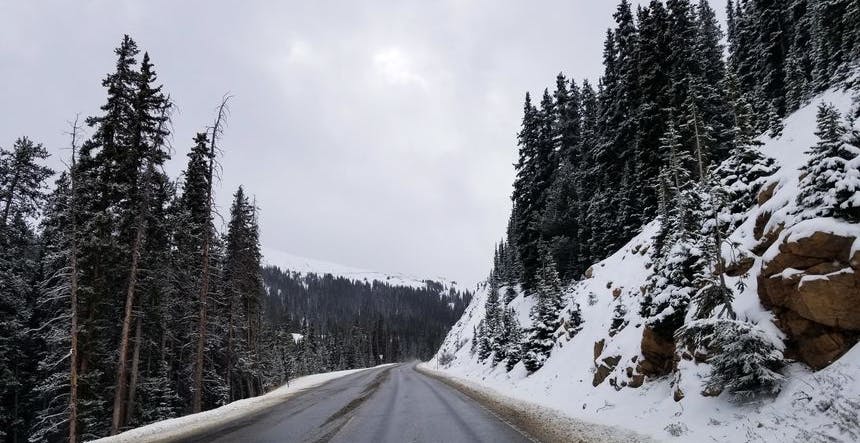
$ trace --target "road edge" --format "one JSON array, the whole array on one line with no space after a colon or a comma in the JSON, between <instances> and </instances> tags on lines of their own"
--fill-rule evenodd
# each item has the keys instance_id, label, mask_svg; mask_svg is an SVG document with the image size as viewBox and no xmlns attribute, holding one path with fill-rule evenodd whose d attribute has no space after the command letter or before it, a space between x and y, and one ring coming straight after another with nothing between
<instances>
[{"instance_id":1,"label":"road edge","mask_svg":"<svg viewBox=\"0 0 860 443\"><path fill-rule=\"evenodd\" d=\"M260 396L236 401L214 409L194 414L190 414L141 426L113 436L105 437L92 441L92 443L169 443L185 441L217 429L233 427L238 422L248 420L268 412L275 406L343 377L365 371L376 369L386 369L397 364L385 364L372 367L308 375L297 378L290 383Z\"/></svg>"},{"instance_id":2,"label":"road edge","mask_svg":"<svg viewBox=\"0 0 860 443\"><path fill-rule=\"evenodd\" d=\"M651 437L623 429L591 423L571 417L557 410L530 402L510 397L472 381L463 379L428 367L424 364L417 364L414 369L424 375L439 381L471 398L487 410L527 437L545 443L593 443L597 442L618 443L626 442L647 443L656 442Z\"/></svg>"}]
</instances>

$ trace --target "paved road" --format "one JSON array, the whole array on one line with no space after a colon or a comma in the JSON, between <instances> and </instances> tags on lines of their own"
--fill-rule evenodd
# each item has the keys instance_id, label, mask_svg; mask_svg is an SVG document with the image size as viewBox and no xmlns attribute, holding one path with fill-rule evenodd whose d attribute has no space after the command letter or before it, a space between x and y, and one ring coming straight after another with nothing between
<instances>
[{"instance_id":1,"label":"paved road","mask_svg":"<svg viewBox=\"0 0 860 443\"><path fill-rule=\"evenodd\" d=\"M281 443L300 442L400 443L415 442L529 442L528 438L458 391L415 370L415 364L402 364L396 366L369 370L339 378L294 397L266 412L240 420L187 442L277 442Z\"/></svg>"}]
</instances>

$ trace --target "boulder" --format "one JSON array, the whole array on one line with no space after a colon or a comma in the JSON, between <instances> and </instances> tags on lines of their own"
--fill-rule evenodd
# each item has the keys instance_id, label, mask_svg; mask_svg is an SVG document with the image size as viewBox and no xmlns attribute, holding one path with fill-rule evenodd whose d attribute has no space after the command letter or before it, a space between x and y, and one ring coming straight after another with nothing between
<instances>
[{"instance_id":1,"label":"boulder","mask_svg":"<svg viewBox=\"0 0 860 443\"><path fill-rule=\"evenodd\" d=\"M678 402L682 400L685 396L684 392L678 387L677 386L673 394L673 398L675 402Z\"/></svg>"},{"instance_id":2,"label":"boulder","mask_svg":"<svg viewBox=\"0 0 860 443\"><path fill-rule=\"evenodd\" d=\"M797 341L797 352L800 359L812 368L817 370L826 367L847 351L850 347L842 334L835 332L826 332L819 335L807 337L803 337Z\"/></svg>"},{"instance_id":3,"label":"boulder","mask_svg":"<svg viewBox=\"0 0 860 443\"><path fill-rule=\"evenodd\" d=\"M792 242L787 242L780 245L780 252L793 254L797 256L816 258L828 260L836 260L845 263L849 262L851 249L855 239L852 237L847 237L824 232L816 232L811 235Z\"/></svg>"},{"instance_id":4,"label":"boulder","mask_svg":"<svg viewBox=\"0 0 860 443\"><path fill-rule=\"evenodd\" d=\"M731 263L728 263L725 268L725 274L731 277L739 277L743 275L747 274L754 264L756 260L752 257L744 256Z\"/></svg>"},{"instance_id":5,"label":"boulder","mask_svg":"<svg viewBox=\"0 0 860 443\"><path fill-rule=\"evenodd\" d=\"M594 355L593 359L596 364L598 357L602 354L605 344L605 339L602 339L594 343L593 355Z\"/></svg>"},{"instance_id":6,"label":"boulder","mask_svg":"<svg viewBox=\"0 0 860 443\"><path fill-rule=\"evenodd\" d=\"M758 279L758 292L762 304L772 309L777 318L777 325L788 335L786 355L795 357L815 369L820 369L828 365L852 347L860 337L860 262L860 254L851 251L855 238L823 232L816 232L806 237L781 244L777 255L765 265Z\"/></svg>"},{"instance_id":7,"label":"boulder","mask_svg":"<svg viewBox=\"0 0 860 443\"><path fill-rule=\"evenodd\" d=\"M655 377L661 376L670 373L674 367L675 361L675 345L674 340L660 336L649 326L643 327L643 334L641 344L641 351L643 358L639 362L637 366L637 372L648 376Z\"/></svg>"},{"instance_id":8,"label":"boulder","mask_svg":"<svg viewBox=\"0 0 860 443\"><path fill-rule=\"evenodd\" d=\"M762 205L771 199L776 189L778 182L774 182L765 186L758 194L756 198L757 203L760 207Z\"/></svg>"},{"instance_id":9,"label":"boulder","mask_svg":"<svg viewBox=\"0 0 860 443\"><path fill-rule=\"evenodd\" d=\"M804 270L811 267L820 265L831 260L824 258L811 257L798 255L788 252L782 252L764 265L762 274L768 277L780 273L785 270L790 268L800 270Z\"/></svg>"},{"instance_id":10,"label":"boulder","mask_svg":"<svg viewBox=\"0 0 860 443\"><path fill-rule=\"evenodd\" d=\"M636 388L641 387L644 383L645 376L641 374L634 374L629 380L627 386L632 388Z\"/></svg>"},{"instance_id":11,"label":"boulder","mask_svg":"<svg viewBox=\"0 0 860 443\"><path fill-rule=\"evenodd\" d=\"M594 271L593 266L589 266L591 267L587 268L583 275L583 279L589 279L593 277L593 273Z\"/></svg>"},{"instance_id":12,"label":"boulder","mask_svg":"<svg viewBox=\"0 0 860 443\"><path fill-rule=\"evenodd\" d=\"M594 375L593 382L593 386L597 386L602 383L615 368L620 361L622 356L612 356L603 359L597 367Z\"/></svg>"},{"instance_id":13,"label":"boulder","mask_svg":"<svg viewBox=\"0 0 860 443\"><path fill-rule=\"evenodd\" d=\"M813 275L804 277L798 285L796 295L788 300L788 307L803 317L818 323L844 330L860 331L860 290L855 274L851 268L846 269L822 276Z\"/></svg>"},{"instance_id":14,"label":"boulder","mask_svg":"<svg viewBox=\"0 0 860 443\"><path fill-rule=\"evenodd\" d=\"M613 298L617 298L621 295L622 291L622 289L620 288L615 288L612 290L612 294Z\"/></svg>"}]
</instances>

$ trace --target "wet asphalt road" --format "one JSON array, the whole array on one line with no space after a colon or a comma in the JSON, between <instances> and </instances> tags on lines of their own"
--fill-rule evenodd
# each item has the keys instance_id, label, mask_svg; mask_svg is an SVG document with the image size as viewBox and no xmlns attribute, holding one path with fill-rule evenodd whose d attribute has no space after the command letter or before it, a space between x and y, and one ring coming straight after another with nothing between
<instances>
[{"instance_id":1,"label":"wet asphalt road","mask_svg":"<svg viewBox=\"0 0 860 443\"><path fill-rule=\"evenodd\" d=\"M530 442L528 438L460 392L435 379L417 372L414 364L401 364L396 366L366 370L334 380L300 394L265 412L235 421L218 429L184 441L189 442L277 442L281 443L300 442L400 443L417 442Z\"/></svg>"}]
</instances>

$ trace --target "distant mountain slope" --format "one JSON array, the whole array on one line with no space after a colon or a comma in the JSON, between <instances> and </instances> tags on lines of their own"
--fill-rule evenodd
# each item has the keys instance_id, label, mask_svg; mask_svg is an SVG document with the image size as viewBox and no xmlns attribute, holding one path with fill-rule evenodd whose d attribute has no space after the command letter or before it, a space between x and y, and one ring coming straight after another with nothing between
<instances>
[{"instance_id":1,"label":"distant mountain slope","mask_svg":"<svg viewBox=\"0 0 860 443\"><path fill-rule=\"evenodd\" d=\"M399 273L388 273L361 269L326 261L303 257L273 249L263 248L264 264L278 267L283 270L288 270L302 274L315 273L320 275L331 274L337 277L342 277L352 280L370 282L377 281L387 283L393 286L406 286L416 288L424 287L427 280L439 283L446 288L457 288L457 283L441 277L421 278Z\"/></svg>"},{"instance_id":2,"label":"distant mountain slope","mask_svg":"<svg viewBox=\"0 0 860 443\"><path fill-rule=\"evenodd\" d=\"M271 321L303 336L314 335L329 338L325 351L312 353L309 371L319 368L332 369L399 361L409 358L430 358L452 325L462 314L472 297L470 291L460 291L455 284L442 279L424 280L407 276L362 270L319 260L307 259L283 252L266 250L263 271L265 313Z\"/></svg>"}]
</instances>

